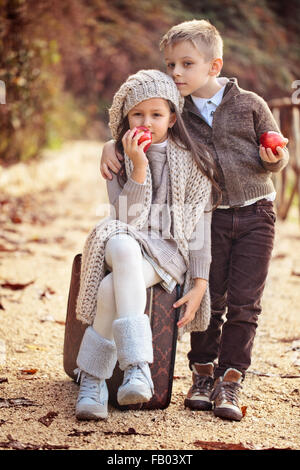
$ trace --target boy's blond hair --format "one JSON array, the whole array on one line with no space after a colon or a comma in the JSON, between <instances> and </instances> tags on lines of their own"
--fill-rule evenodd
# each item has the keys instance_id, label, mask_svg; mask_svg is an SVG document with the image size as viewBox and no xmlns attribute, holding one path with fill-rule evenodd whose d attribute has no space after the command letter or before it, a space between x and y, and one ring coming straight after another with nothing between
<instances>
[{"instance_id":1,"label":"boy's blond hair","mask_svg":"<svg viewBox=\"0 0 300 470\"><path fill-rule=\"evenodd\" d=\"M217 58L222 58L223 54L223 41L219 32L208 20L198 20L194 19L194 20L184 22L174 26L164 35L160 42L160 50L163 50L169 46L182 41L189 41L204 54L206 60L209 60Z\"/></svg>"}]
</instances>

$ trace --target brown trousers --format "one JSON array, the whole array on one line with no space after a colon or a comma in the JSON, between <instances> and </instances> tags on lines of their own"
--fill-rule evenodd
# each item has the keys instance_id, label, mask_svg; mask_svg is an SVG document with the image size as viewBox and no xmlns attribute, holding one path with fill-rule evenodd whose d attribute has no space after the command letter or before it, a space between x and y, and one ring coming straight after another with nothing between
<instances>
[{"instance_id":1,"label":"brown trousers","mask_svg":"<svg viewBox=\"0 0 300 470\"><path fill-rule=\"evenodd\" d=\"M274 227L276 218L273 208L273 203L264 199L252 205L238 208L224 209L215 210L212 217L212 259L209 282L211 295L212 313L210 324L205 332L191 332L191 349L188 355L190 367L195 362L199 363L216 362L215 377L219 377L229 368L234 368L242 372L243 376L250 365L252 349L257 326L258 316L261 312L261 301L270 262L274 239Z\"/></svg>"}]
</instances>

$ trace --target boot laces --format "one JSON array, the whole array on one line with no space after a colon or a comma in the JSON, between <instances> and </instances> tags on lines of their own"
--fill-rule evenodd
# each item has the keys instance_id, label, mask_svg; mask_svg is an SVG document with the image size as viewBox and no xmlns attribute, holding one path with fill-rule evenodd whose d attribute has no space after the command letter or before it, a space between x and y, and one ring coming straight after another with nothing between
<instances>
[{"instance_id":1,"label":"boot laces","mask_svg":"<svg viewBox=\"0 0 300 470\"><path fill-rule=\"evenodd\" d=\"M90 375L83 371L76 369L74 372L78 374L77 377L76 382L80 382L80 388L78 397L78 401L83 398L89 398L94 400L98 402L102 402L100 394L102 388L104 384L104 381L102 381L96 377Z\"/></svg>"},{"instance_id":2,"label":"boot laces","mask_svg":"<svg viewBox=\"0 0 300 470\"><path fill-rule=\"evenodd\" d=\"M213 383L213 378L209 376L196 375L195 380L195 381L192 387L192 391L201 394L209 394L210 391Z\"/></svg>"},{"instance_id":3,"label":"boot laces","mask_svg":"<svg viewBox=\"0 0 300 470\"><path fill-rule=\"evenodd\" d=\"M124 374L124 378L123 383L124 385L132 381L133 380L139 380L144 383L145 383L145 378L148 383L152 391L153 391L153 383L151 377L149 377L149 368L147 363L143 364L144 363L138 363L140 364L130 365L125 369Z\"/></svg>"},{"instance_id":4,"label":"boot laces","mask_svg":"<svg viewBox=\"0 0 300 470\"><path fill-rule=\"evenodd\" d=\"M210 398L213 400L220 394L220 397L222 401L226 401L232 403L237 406L238 406L238 396L239 390L241 387L240 383L234 382L224 382L222 381L217 384L212 393Z\"/></svg>"}]
</instances>

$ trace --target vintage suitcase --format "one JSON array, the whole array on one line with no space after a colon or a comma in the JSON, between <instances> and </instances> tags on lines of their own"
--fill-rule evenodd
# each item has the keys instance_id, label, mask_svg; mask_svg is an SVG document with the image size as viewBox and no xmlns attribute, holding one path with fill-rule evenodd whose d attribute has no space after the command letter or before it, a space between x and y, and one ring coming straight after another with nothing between
<instances>
[{"instance_id":1,"label":"vintage suitcase","mask_svg":"<svg viewBox=\"0 0 300 470\"><path fill-rule=\"evenodd\" d=\"M122 383L123 373L120 369L117 362L112 378L107 381L109 392L109 400L110 404L120 409L161 409L166 408L169 404L171 399L173 376L175 360L177 336L177 323L179 315L179 309L174 309L173 304L180 296L180 287L178 284L172 294L167 293L159 284L147 289L147 303L145 313L149 315L152 330L154 361L151 367L151 372L154 385L155 393L151 400L147 403L137 405L123 406L119 405L116 398L119 385ZM64 342L63 358L65 371L71 378L75 379L74 369L76 369L76 361L82 337L87 326L78 320L76 318L75 310L80 281L81 254L77 254L74 259L72 269L67 309Z\"/></svg>"}]
</instances>

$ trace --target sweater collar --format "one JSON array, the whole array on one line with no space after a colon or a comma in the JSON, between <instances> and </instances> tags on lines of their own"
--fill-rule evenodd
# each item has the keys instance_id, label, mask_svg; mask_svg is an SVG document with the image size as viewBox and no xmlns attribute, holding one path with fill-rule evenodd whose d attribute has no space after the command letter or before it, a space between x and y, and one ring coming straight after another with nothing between
<instances>
[{"instance_id":1,"label":"sweater collar","mask_svg":"<svg viewBox=\"0 0 300 470\"><path fill-rule=\"evenodd\" d=\"M233 97L239 94L240 94L240 88L239 88L237 79L234 77L230 78L229 78L225 86L225 89L223 94L223 98L220 104L221 105ZM192 112L202 117L199 111L195 105L190 95L186 97L185 98L184 111Z\"/></svg>"}]
</instances>

